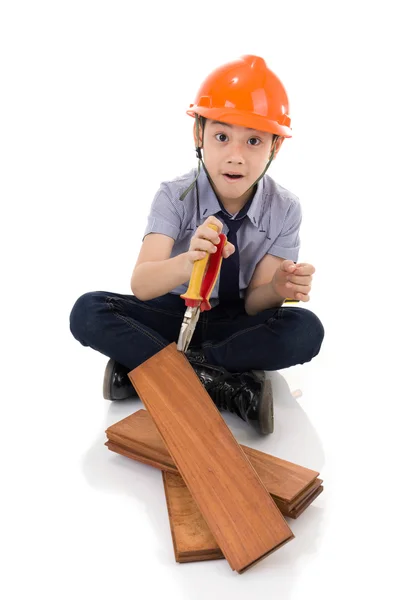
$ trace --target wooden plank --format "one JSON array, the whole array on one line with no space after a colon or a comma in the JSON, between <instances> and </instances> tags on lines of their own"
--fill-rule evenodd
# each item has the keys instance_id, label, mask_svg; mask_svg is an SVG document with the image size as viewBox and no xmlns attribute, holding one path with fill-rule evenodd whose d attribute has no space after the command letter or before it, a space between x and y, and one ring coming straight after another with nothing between
<instances>
[{"instance_id":1,"label":"wooden plank","mask_svg":"<svg viewBox=\"0 0 400 600\"><path fill-rule=\"evenodd\" d=\"M224 558L223 554L208 527L181 476L177 473L170 473L163 471L163 480L175 557L177 562L192 562L204 560L211 560ZM297 508L298 515L306 509L306 500ZM313 493L313 500L322 492L322 486Z\"/></svg>"},{"instance_id":2,"label":"wooden plank","mask_svg":"<svg viewBox=\"0 0 400 600\"><path fill-rule=\"evenodd\" d=\"M170 473L163 471L162 473L174 551L176 562L189 562L205 560L223 559L224 556L200 512L181 476L177 473Z\"/></svg>"},{"instance_id":3,"label":"wooden plank","mask_svg":"<svg viewBox=\"0 0 400 600\"><path fill-rule=\"evenodd\" d=\"M184 563L225 558L223 554L211 533L180 474L176 471L162 471L171 532L175 558L177 562ZM290 511L284 506L277 505L285 517L297 519L322 491L323 487L318 483L322 480L316 480L317 488L304 498L301 504ZM135 454L128 449L109 441L104 444L111 450L121 455L158 468L162 468L159 464Z\"/></svg>"},{"instance_id":4,"label":"wooden plank","mask_svg":"<svg viewBox=\"0 0 400 600\"><path fill-rule=\"evenodd\" d=\"M136 454L155 463L159 469L177 473L179 472L172 458L167 451L167 456L160 454L156 449L144 448L134 440L117 434L115 432L107 430L107 434L109 441L129 449ZM157 436L159 435L157 431Z\"/></svg>"},{"instance_id":5,"label":"wooden plank","mask_svg":"<svg viewBox=\"0 0 400 600\"><path fill-rule=\"evenodd\" d=\"M319 472L309 469L288 461L269 455L266 461L266 454L258 450L244 446L243 448L254 467L262 478L268 481L268 488L269 492L277 496L286 502L291 502L295 501L296 497L304 491L318 476Z\"/></svg>"},{"instance_id":6,"label":"wooden plank","mask_svg":"<svg viewBox=\"0 0 400 600\"><path fill-rule=\"evenodd\" d=\"M321 494L324 489L322 485L319 485L312 494L311 494L306 498L304 498L302 502L296 505L296 507L287 515L290 517L296 519L299 515L303 513L306 508Z\"/></svg>"},{"instance_id":7,"label":"wooden plank","mask_svg":"<svg viewBox=\"0 0 400 600\"><path fill-rule=\"evenodd\" d=\"M322 480L318 478L296 498L296 502L286 503L274 496L272 497L283 516L290 517L295 519L298 515L297 510L301 504L302 509L302 513L316 497L315 493L321 486ZM175 466L171 467L166 467L156 459L146 456L141 455L140 453L133 450L128 445L122 444L115 440L118 436L113 436L113 439L111 439L104 444L109 450L129 458L156 468L160 470L174 474L180 474ZM265 488L268 482L261 478ZM318 494L322 491L323 487Z\"/></svg>"},{"instance_id":8,"label":"wooden plank","mask_svg":"<svg viewBox=\"0 0 400 600\"><path fill-rule=\"evenodd\" d=\"M245 446L241 446L250 461L260 477L264 485L276 503L292 504L297 502L301 494L306 492L319 476L319 472L310 469ZM136 460L141 460L139 456L143 457L143 462L152 461L153 466L171 472L179 472L160 435L148 411L142 409L108 427L106 431L108 439L124 447L131 449L137 456Z\"/></svg>"},{"instance_id":9,"label":"wooden plank","mask_svg":"<svg viewBox=\"0 0 400 600\"><path fill-rule=\"evenodd\" d=\"M176 561L180 563L219 559L224 557L183 480L175 469L173 472L162 471L174 551ZM315 499L322 491L321 480L317 479L306 496L302 494L302 501L290 510L284 504L276 503L284 517L296 519ZM108 441L105 445L112 451L155 467L162 469L162 465L134 453L130 449ZM176 477L175 481L167 479L166 475ZM198 538L193 537L195 531ZM179 487L177 481L181 482Z\"/></svg>"},{"instance_id":10,"label":"wooden plank","mask_svg":"<svg viewBox=\"0 0 400 600\"><path fill-rule=\"evenodd\" d=\"M136 453L129 448L116 443L112 441L107 441L104 445L108 447L108 449L123 456L130 458L142 463L156 468L162 471L165 469L160 463ZM170 472L174 474L179 474L175 466L174 468L169 470L167 468L166 472Z\"/></svg>"},{"instance_id":11,"label":"wooden plank","mask_svg":"<svg viewBox=\"0 0 400 600\"><path fill-rule=\"evenodd\" d=\"M174 342L128 373L131 382L150 414L181 475L231 568L241 573L293 538L293 534L276 505L229 429L184 354L179 352Z\"/></svg>"},{"instance_id":12,"label":"wooden plank","mask_svg":"<svg viewBox=\"0 0 400 600\"><path fill-rule=\"evenodd\" d=\"M298 505L302 504L304 500L311 497L314 493L316 489L320 487L322 483L322 479L317 478L300 494L291 502L283 502L279 499L274 500L279 508L284 507L285 512L285 516L291 516L292 510L298 507Z\"/></svg>"}]
</instances>

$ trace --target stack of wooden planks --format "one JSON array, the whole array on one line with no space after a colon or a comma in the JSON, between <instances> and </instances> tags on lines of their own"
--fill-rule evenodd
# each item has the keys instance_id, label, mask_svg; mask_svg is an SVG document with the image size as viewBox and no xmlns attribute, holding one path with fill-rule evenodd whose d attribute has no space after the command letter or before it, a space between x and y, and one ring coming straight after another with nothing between
<instances>
[{"instance_id":1,"label":"stack of wooden planks","mask_svg":"<svg viewBox=\"0 0 400 600\"><path fill-rule=\"evenodd\" d=\"M129 373L129 377L147 410L140 410L108 428L106 446L114 452L153 466L162 470L167 505L176 561L181 562L226 558L232 568L240 574L294 537L284 517L296 518L324 490L317 472L238 444L186 358L173 343Z\"/></svg>"}]
</instances>

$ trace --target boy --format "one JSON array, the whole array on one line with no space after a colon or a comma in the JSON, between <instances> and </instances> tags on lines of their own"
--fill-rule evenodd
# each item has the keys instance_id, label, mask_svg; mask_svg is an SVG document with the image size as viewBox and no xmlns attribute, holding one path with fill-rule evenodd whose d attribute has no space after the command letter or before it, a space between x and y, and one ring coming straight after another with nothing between
<instances>
[{"instance_id":1,"label":"boy","mask_svg":"<svg viewBox=\"0 0 400 600\"><path fill-rule=\"evenodd\" d=\"M265 373L309 361L319 353L325 331L318 317L302 307L281 307L286 297L305 302L309 300L314 267L308 263L296 264L300 245L299 236L301 209L298 198L265 174L271 162L277 155L285 138L291 137L288 99L282 84L260 57L246 55L213 71L202 84L196 98L187 113L195 118L193 130L199 169L162 184L153 201L139 256L130 279L133 296L104 292L90 292L78 298L71 313L70 328L76 339L110 357L104 377L103 396L111 400L129 398L135 394L127 373L178 338L186 306L180 295L187 290L194 262L216 249L220 232L228 234L220 274L210 298L212 310L201 312L187 356L202 383L219 409L233 412L256 428L260 434L273 432L273 404L271 384ZM218 226L218 233L209 227L210 222Z\"/></svg>"}]
</instances>

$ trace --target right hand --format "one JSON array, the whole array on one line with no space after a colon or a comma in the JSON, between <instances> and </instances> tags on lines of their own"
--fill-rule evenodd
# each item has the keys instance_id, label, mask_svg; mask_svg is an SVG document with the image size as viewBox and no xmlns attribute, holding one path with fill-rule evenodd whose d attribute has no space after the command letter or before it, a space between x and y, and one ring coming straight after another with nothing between
<instances>
[{"instance_id":1,"label":"right hand","mask_svg":"<svg viewBox=\"0 0 400 600\"><path fill-rule=\"evenodd\" d=\"M271 281L272 288L277 295L284 299L287 297L290 297L290 290L288 284L288 278L290 274L293 274L296 269L297 265L291 260L285 259L276 270Z\"/></svg>"},{"instance_id":2,"label":"right hand","mask_svg":"<svg viewBox=\"0 0 400 600\"><path fill-rule=\"evenodd\" d=\"M203 259L208 252L210 254L216 252L218 244L220 240L219 235L222 231L223 227L223 223L214 216L209 216L203 224L199 226L191 239L189 249L186 256L192 265L196 261ZM227 241L222 253L223 258L227 258L236 251L235 246L231 243ZM212 223L218 227L218 231L216 231L208 225Z\"/></svg>"}]
</instances>

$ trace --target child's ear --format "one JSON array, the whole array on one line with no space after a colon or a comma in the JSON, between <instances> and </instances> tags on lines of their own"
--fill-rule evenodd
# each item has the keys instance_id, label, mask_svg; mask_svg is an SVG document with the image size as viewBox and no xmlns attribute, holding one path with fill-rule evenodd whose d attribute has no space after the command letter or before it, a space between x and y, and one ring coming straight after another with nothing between
<instances>
[{"instance_id":1,"label":"child's ear","mask_svg":"<svg viewBox=\"0 0 400 600\"><path fill-rule=\"evenodd\" d=\"M203 147L203 133L202 128L200 123L199 126L199 143L197 143L196 134L196 121L193 126L193 134L195 146L197 147L197 146L201 148Z\"/></svg>"},{"instance_id":2,"label":"child's ear","mask_svg":"<svg viewBox=\"0 0 400 600\"><path fill-rule=\"evenodd\" d=\"M276 142L275 146L274 161L277 156L280 149L285 138L281 137L280 136Z\"/></svg>"}]
</instances>

